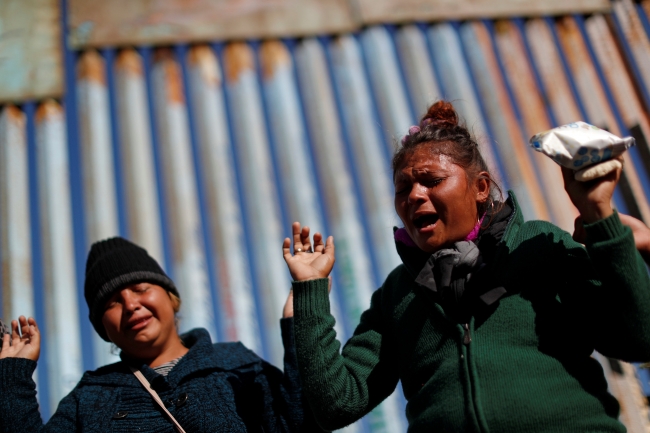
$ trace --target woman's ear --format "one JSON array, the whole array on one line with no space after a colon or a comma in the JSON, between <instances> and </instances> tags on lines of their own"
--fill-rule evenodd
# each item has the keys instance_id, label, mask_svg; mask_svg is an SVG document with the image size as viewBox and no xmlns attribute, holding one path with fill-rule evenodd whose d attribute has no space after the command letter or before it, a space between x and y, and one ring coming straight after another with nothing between
<instances>
[{"instance_id":1,"label":"woman's ear","mask_svg":"<svg viewBox=\"0 0 650 433\"><path fill-rule=\"evenodd\" d=\"M490 185L491 181L490 174L487 172L483 171L478 173L475 183L476 189L476 199L477 203L484 203L488 200L490 193Z\"/></svg>"}]
</instances>

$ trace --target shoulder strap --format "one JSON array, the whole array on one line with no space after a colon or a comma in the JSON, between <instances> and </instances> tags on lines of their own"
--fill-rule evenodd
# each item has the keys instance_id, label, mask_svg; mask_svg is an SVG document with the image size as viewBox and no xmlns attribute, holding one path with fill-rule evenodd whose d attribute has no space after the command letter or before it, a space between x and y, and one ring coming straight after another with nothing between
<instances>
[{"instance_id":1,"label":"shoulder strap","mask_svg":"<svg viewBox=\"0 0 650 433\"><path fill-rule=\"evenodd\" d=\"M152 389L148 381L140 371L130 366L130 368L133 373L143 386L150 394L156 402L165 413L174 425L178 433L185 433L184 429L181 426L173 416L167 409L155 390Z\"/></svg>"}]
</instances>

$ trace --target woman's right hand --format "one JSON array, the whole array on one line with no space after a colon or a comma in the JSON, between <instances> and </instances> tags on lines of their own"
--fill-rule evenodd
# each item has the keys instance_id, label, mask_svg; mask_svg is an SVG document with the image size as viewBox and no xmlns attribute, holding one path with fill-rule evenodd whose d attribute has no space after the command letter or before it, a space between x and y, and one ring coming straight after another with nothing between
<instances>
[{"instance_id":1,"label":"woman's right hand","mask_svg":"<svg viewBox=\"0 0 650 433\"><path fill-rule=\"evenodd\" d=\"M329 236L324 245L321 233L315 233L313 239L313 253L309 236L309 226L301 227L300 222L294 222L292 226L294 249L294 254L291 254L291 238L285 238L283 244L283 255L292 277L294 281L302 281L323 278L327 278L332 270L335 260L335 250L333 237Z\"/></svg>"},{"instance_id":2,"label":"woman's right hand","mask_svg":"<svg viewBox=\"0 0 650 433\"><path fill-rule=\"evenodd\" d=\"M11 321L11 334L5 334L2 339L2 346L0 352L0 359L9 358L23 358L38 361L40 354L40 332L37 326L35 319L31 317L28 319L21 315L18 320Z\"/></svg>"}]
</instances>

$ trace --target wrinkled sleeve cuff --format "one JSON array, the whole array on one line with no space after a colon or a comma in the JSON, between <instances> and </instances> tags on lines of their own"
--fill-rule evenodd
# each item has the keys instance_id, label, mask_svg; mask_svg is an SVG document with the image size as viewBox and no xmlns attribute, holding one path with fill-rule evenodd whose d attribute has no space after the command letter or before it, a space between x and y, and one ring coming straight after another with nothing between
<instances>
[{"instance_id":1,"label":"wrinkled sleeve cuff","mask_svg":"<svg viewBox=\"0 0 650 433\"><path fill-rule=\"evenodd\" d=\"M622 224L617 211L615 210L613 214L608 217L591 224L585 224L584 226L587 236L587 243L594 245L593 244L618 238L627 234L630 229Z\"/></svg>"},{"instance_id":2,"label":"wrinkled sleeve cuff","mask_svg":"<svg viewBox=\"0 0 650 433\"><path fill-rule=\"evenodd\" d=\"M293 281L292 285L294 293L294 313L296 317L316 315L324 313L329 313L330 309L329 294L328 292L329 280L326 278L303 281Z\"/></svg>"},{"instance_id":3,"label":"wrinkled sleeve cuff","mask_svg":"<svg viewBox=\"0 0 650 433\"><path fill-rule=\"evenodd\" d=\"M9 389L14 385L32 381L32 377L37 365L38 364L34 361L22 358L7 358L0 360L0 387L7 389Z\"/></svg>"},{"instance_id":4,"label":"wrinkled sleeve cuff","mask_svg":"<svg viewBox=\"0 0 650 433\"><path fill-rule=\"evenodd\" d=\"M285 350L288 348L293 348L294 344L294 321L292 316L288 318L281 318L280 323L282 339Z\"/></svg>"}]
</instances>

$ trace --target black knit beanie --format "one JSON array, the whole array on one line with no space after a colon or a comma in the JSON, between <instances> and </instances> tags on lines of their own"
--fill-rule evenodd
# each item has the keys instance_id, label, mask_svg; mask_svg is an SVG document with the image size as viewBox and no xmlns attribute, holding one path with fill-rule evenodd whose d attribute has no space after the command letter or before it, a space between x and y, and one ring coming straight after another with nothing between
<instances>
[{"instance_id":1,"label":"black knit beanie","mask_svg":"<svg viewBox=\"0 0 650 433\"><path fill-rule=\"evenodd\" d=\"M121 237L115 237L94 243L91 248L87 259L84 290L84 294L89 310L89 318L98 334L105 340L109 341L102 323L105 304L114 292L132 284L147 282L158 285L181 298L173 282L165 273L156 261L148 254L146 250Z\"/></svg>"}]
</instances>

